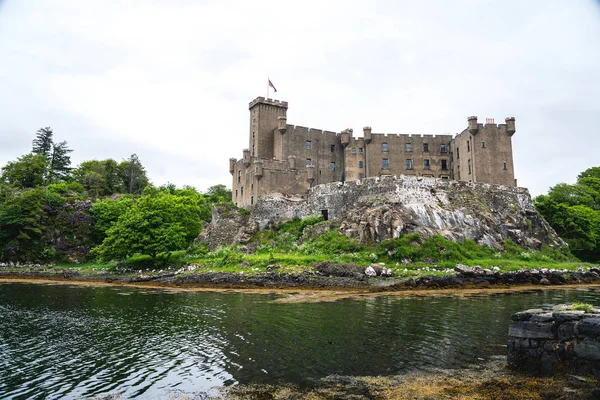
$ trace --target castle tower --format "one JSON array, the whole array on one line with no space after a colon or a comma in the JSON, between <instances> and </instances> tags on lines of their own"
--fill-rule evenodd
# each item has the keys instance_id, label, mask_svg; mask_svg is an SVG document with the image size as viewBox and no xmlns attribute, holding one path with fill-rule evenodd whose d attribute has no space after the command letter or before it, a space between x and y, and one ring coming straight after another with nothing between
<instances>
[{"instance_id":1,"label":"castle tower","mask_svg":"<svg viewBox=\"0 0 600 400\"><path fill-rule=\"evenodd\" d=\"M478 123L476 116L468 117L468 127L453 139L451 145L453 156L453 179L470 182L480 182L510 186L516 186L516 181L514 175L514 170L511 138L516 131L514 117L506 118L505 124L496 124L493 118L486 118L486 124Z\"/></svg>"},{"instance_id":2,"label":"castle tower","mask_svg":"<svg viewBox=\"0 0 600 400\"><path fill-rule=\"evenodd\" d=\"M285 130L288 104L287 102L258 97L249 104L250 117L249 132L249 149L252 157L271 159L274 157L274 134L284 134Z\"/></svg>"}]
</instances>

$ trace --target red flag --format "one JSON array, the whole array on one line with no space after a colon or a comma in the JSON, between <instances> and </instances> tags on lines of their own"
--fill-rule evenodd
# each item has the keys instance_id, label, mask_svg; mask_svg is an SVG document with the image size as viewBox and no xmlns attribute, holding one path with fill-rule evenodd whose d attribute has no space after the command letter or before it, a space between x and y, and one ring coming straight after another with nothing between
<instances>
[{"instance_id":1,"label":"red flag","mask_svg":"<svg viewBox=\"0 0 600 400\"><path fill-rule=\"evenodd\" d=\"M274 90L275 94L277 91L277 90L273 84L270 80L270 79L268 80L269 86L270 87Z\"/></svg>"}]
</instances>

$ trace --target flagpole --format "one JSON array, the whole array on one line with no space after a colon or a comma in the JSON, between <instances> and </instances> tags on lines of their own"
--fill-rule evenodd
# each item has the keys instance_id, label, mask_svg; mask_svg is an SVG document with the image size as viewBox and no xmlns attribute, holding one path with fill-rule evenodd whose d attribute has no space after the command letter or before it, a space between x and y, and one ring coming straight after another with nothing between
<instances>
[{"instance_id":1,"label":"flagpole","mask_svg":"<svg viewBox=\"0 0 600 400\"><path fill-rule=\"evenodd\" d=\"M267 91L267 97L265 98L269 98L269 91L270 87L269 82L270 82L270 78L268 78Z\"/></svg>"}]
</instances>

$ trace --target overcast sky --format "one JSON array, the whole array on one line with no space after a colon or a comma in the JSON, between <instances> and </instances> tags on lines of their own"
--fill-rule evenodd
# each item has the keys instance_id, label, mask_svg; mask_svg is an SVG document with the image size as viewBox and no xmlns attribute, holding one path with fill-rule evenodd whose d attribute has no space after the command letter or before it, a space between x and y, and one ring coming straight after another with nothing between
<instances>
[{"instance_id":1,"label":"overcast sky","mask_svg":"<svg viewBox=\"0 0 600 400\"><path fill-rule=\"evenodd\" d=\"M0 166L29 152L37 128L51 126L57 141L66 140L71 147L74 166L83 160L112 158L119 161L136 152L154 184L192 185L203 191L213 184L232 184L227 162L230 157L240 157L248 142L248 103L258 96L266 96L268 76L278 89L276 98L289 101L288 123L335 131L351 128L360 133L366 124L379 133L456 133L464 129L469 115L503 121L506 116L516 116L517 131L513 138L515 173L520 186L528 187L533 195L541 194L558 182L574 182L578 173L600 162L600 0L437 0L390 1L311 0L293 1L111 0L0 0Z\"/></svg>"}]
</instances>

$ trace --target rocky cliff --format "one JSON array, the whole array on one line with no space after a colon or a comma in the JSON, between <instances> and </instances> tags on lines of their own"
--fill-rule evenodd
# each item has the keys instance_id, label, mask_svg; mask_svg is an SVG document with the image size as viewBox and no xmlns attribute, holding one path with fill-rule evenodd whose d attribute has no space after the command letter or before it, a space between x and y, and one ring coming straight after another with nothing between
<instances>
[{"instance_id":1,"label":"rocky cliff","mask_svg":"<svg viewBox=\"0 0 600 400\"><path fill-rule=\"evenodd\" d=\"M499 249L504 239L510 239L523 247L538 248L543 244L562 247L563 242L537 212L533 206L528 190L524 188L436 179L402 176L398 178L393 177L373 178L356 181L320 185L310 189L306 199L288 197L281 195L273 195L260 198L251 213L250 220L262 228L273 222L281 222L295 217L302 218L312 215L326 213L328 218L341 221L341 232L362 242L381 241L409 233L418 233L424 236L439 234L449 239L457 241L468 239Z\"/></svg>"}]
</instances>

